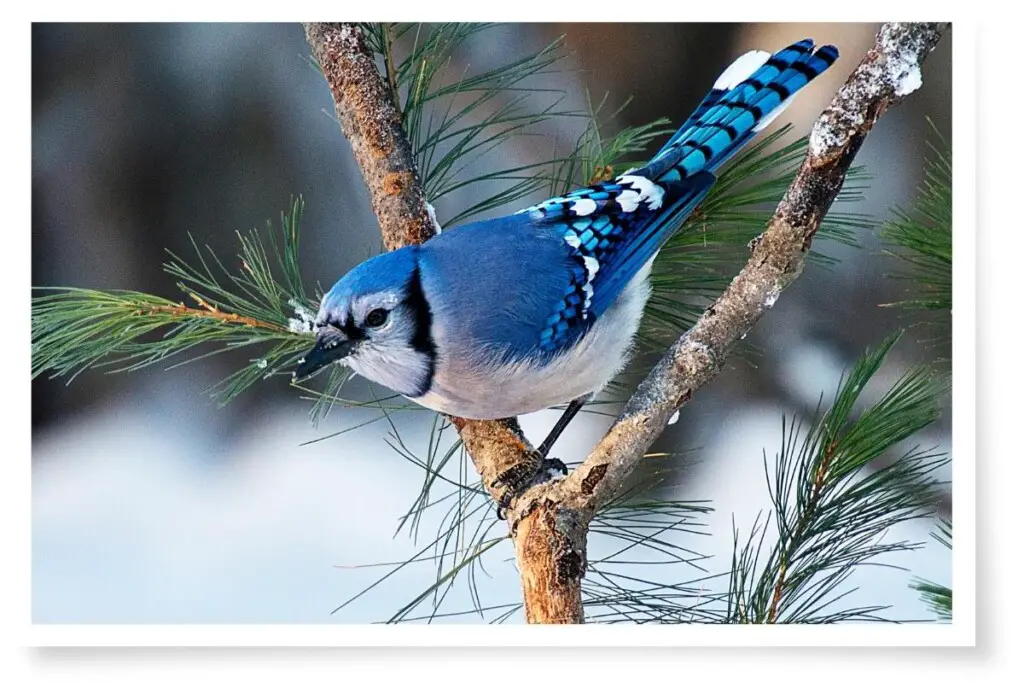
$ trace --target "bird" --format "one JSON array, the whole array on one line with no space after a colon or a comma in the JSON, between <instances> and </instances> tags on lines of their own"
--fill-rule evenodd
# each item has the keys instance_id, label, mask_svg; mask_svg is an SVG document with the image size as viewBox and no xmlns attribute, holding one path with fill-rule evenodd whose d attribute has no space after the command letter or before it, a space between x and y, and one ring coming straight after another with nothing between
<instances>
[{"instance_id":1,"label":"bird","mask_svg":"<svg viewBox=\"0 0 1024 683\"><path fill-rule=\"evenodd\" d=\"M757 49L743 54L723 71L694 111L646 165L506 215L447 228L424 242L376 255L347 272L323 296L314 321L315 343L293 371L298 382L334 363L343 363L356 373L436 412L467 419L504 419L568 404L560 419L537 450L534 465L499 478L513 495L547 472L568 472L563 462L546 457L557 438L581 408L620 372L629 359L651 289L649 277L655 256L716 182L715 171L784 111L798 91L829 68L840 56L836 47L804 39L774 53Z\"/></svg>"}]
</instances>

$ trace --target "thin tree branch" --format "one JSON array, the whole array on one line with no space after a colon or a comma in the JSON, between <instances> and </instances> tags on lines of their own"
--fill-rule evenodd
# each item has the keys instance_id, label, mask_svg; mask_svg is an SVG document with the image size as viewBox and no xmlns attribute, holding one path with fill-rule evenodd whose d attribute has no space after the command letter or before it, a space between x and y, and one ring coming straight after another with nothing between
<instances>
[{"instance_id":1,"label":"thin tree branch","mask_svg":"<svg viewBox=\"0 0 1024 683\"><path fill-rule=\"evenodd\" d=\"M532 579L535 584L556 585L567 591L578 591L585 563L586 529L595 512L612 498L666 426L672 414L718 374L732 348L777 301L782 291L800 275L812 240L842 186L845 176L865 137L883 112L921 86L920 65L949 26L936 23L890 23L882 26L871 49L816 122L811 135L808 155L761 236L754 241L752 257L718 300L708 308L694 326L673 345L636 390L613 425L586 460L564 480L531 489L517 501L510 517L534 535L547 536L545 548L555 552L542 568L549 576ZM579 567L568 582L555 581L558 568ZM569 601L563 596L557 597L560 604Z\"/></svg>"}]
</instances>

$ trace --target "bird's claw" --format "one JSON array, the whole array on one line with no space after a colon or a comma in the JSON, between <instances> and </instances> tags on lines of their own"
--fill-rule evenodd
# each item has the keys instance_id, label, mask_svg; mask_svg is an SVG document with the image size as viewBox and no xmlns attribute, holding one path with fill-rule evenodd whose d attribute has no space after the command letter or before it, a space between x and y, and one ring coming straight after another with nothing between
<instances>
[{"instance_id":1,"label":"bird's claw","mask_svg":"<svg viewBox=\"0 0 1024 683\"><path fill-rule=\"evenodd\" d=\"M546 458L538 451L533 452L534 457L519 463L508 469L496 478L493 485L505 487L497 506L497 515L500 520L506 519L506 514L513 500L532 487L549 481L559 474L565 477L568 473L568 467L560 460L556 458Z\"/></svg>"}]
</instances>

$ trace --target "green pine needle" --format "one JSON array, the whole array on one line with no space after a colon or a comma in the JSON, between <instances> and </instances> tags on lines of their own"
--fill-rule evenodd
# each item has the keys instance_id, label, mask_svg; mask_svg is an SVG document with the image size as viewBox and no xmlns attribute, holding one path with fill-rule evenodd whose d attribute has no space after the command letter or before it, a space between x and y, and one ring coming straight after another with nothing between
<instances>
[{"instance_id":1,"label":"green pine needle","mask_svg":"<svg viewBox=\"0 0 1024 683\"><path fill-rule=\"evenodd\" d=\"M776 206L791 183L806 153L807 136L782 144L792 128L787 125L752 144L727 164L706 198L687 218L659 254L652 275L653 292L639 337L642 348L655 352L694 324L707 306L724 291L737 270L749 255L747 244L763 231ZM854 167L836 201L840 206L830 211L818 233L820 237L852 247L858 247L855 230L870 229L875 224L869 217L839 208L844 204L860 201L867 177L863 167ZM812 261L827 266L835 260L812 250Z\"/></svg>"},{"instance_id":2,"label":"green pine needle","mask_svg":"<svg viewBox=\"0 0 1024 683\"><path fill-rule=\"evenodd\" d=\"M933 133L938 141L928 143L933 155L925 161L923 182L909 209L897 208L892 211L896 217L885 223L880 234L891 246L887 253L899 259L907 266L908 272L892 276L914 282L916 291L911 298L887 305L905 308L950 311L952 307L952 166L951 149L932 124Z\"/></svg>"},{"instance_id":3,"label":"green pine needle","mask_svg":"<svg viewBox=\"0 0 1024 683\"><path fill-rule=\"evenodd\" d=\"M460 224L481 213L514 203L542 189L550 175L551 161L524 165L502 165L502 153L517 137L538 134L541 124L559 117L581 116L580 112L561 109L562 92L536 84L539 77L559 73L564 54L562 37L536 52L512 60L497 67L472 75L469 68L457 74L453 69L457 51L474 34L499 28L497 24L442 23L428 27L421 24L380 24L364 25L371 49L381 55L392 96L402 112L403 124L411 142L427 201L435 202L458 190L473 187L480 199L441 222L443 227ZM470 169L487 160L498 169L474 175ZM537 97L553 95L553 102L537 108Z\"/></svg>"},{"instance_id":4,"label":"green pine needle","mask_svg":"<svg viewBox=\"0 0 1024 683\"><path fill-rule=\"evenodd\" d=\"M890 466L874 467L880 455L934 420L945 384L921 370L908 373L880 402L853 418L854 405L896 338L861 360L838 392L833 406L801 444L794 425L787 431L771 483L779 542L765 543L768 524L755 525L745 546L737 542L728 591L707 592L703 556L686 549L688 534L705 533L699 518L710 510L702 504L653 499L652 488L672 475L668 468L625 492L598 512L591 529L618 544L612 552L589 559L583 588L588 617L594 621L825 621L877 617L875 607L830 612L827 607L853 568L911 545L879 541L894 523L921 515L933 498L931 473L942 457L912 449ZM364 24L369 46L377 53L410 139L429 202L471 187L480 199L452 214L442 225L460 224L486 211L522 208L518 203L542 191L551 197L616 175L647 160L652 144L676 130L666 119L605 133L623 107L609 111L606 98L583 112L562 109L560 96L535 80L557 71L564 53L562 40L482 73L451 72L457 50L469 37L493 24ZM242 347L250 353L246 363L211 389L222 404L272 375L288 375L309 347L310 320L317 305L304 286L297 253L302 200L296 200L278 227L239 235L238 267L229 269L211 249L197 246L190 260L172 254L165 268L183 294L182 302L131 291L41 288L32 305L32 375L73 378L86 369L136 370L160 363L171 367ZM339 396L349 372L335 366L321 391L299 384L316 423L334 406L373 408L374 416L362 424L387 419L391 449L423 471L423 485L397 526L418 539L428 511L441 511L433 541L347 601L356 600L415 562L436 562L435 580L393 615L390 621L435 620L472 613L495 622L507 621L520 605L485 605L478 591L485 558L506 536L461 443L445 434L446 422L436 417L423 450L405 442L391 418L392 411L412 408L393 396L358 403ZM805 155L806 138L784 143L789 126L750 145L727 165L709 195L662 250L653 275L654 289L639 340L652 351L690 326L747 257L746 243L761 232ZM887 236L909 251L918 281L941 282L938 265L949 253L917 228L943 222L949 164L947 158L930 168L922 202L887 225ZM566 153L555 149L550 161L494 165L493 155L520 136L532 135L557 117L575 117L583 129ZM856 230L873 224L863 215L832 210L820 235L856 247ZM648 580L630 568L652 563L677 565L687 573L669 584ZM446 611L444 606L459 584L471 595L473 611ZM856 168L838 199L842 203L858 200L865 174ZM481 173L473 169L485 159L493 170ZM816 262L827 265L830 259L813 253Z\"/></svg>"},{"instance_id":5,"label":"green pine needle","mask_svg":"<svg viewBox=\"0 0 1024 683\"><path fill-rule=\"evenodd\" d=\"M102 291L65 287L42 287L32 301L32 376L68 377L68 383L87 368L105 368L112 372L136 370L160 363L174 367L224 352L244 348L250 351L249 362L210 389L222 404L263 379L280 374L290 374L299 358L309 349L308 320L316 305L306 297L298 264L299 226L303 201L294 200L289 214L282 214L280 228L238 235L241 247L238 270L231 273L208 247L208 255L193 241L195 265L174 254L163 269L175 279L185 298L181 302L133 291Z\"/></svg>"},{"instance_id":6,"label":"green pine needle","mask_svg":"<svg viewBox=\"0 0 1024 683\"><path fill-rule=\"evenodd\" d=\"M916 579L911 582L911 587L919 592L921 598L929 607L940 621L950 621L952 617L953 594L951 588L923 579ZM938 519L938 530L932 533L932 537L947 549L952 549L952 521L947 519Z\"/></svg>"},{"instance_id":7,"label":"green pine needle","mask_svg":"<svg viewBox=\"0 0 1024 683\"><path fill-rule=\"evenodd\" d=\"M925 580L917 580L911 583L911 587L918 591L922 599L936 615L939 621L950 621L952 617L952 590L948 587Z\"/></svg>"},{"instance_id":8,"label":"green pine needle","mask_svg":"<svg viewBox=\"0 0 1024 683\"><path fill-rule=\"evenodd\" d=\"M768 523L756 522L745 545L735 544L727 619L732 622L774 623L779 622L819 623L849 620L882 620L883 605L837 609L832 605L848 594L842 587L857 567L880 562L881 557L915 548L919 545L900 541L883 542L886 533L899 523L930 514L939 497L933 472L947 461L944 455L912 447L890 464L879 464L879 458L939 418L939 402L948 391L948 378L921 367L907 372L878 402L854 416L854 409L866 384L872 379L900 335L896 334L863 356L840 386L831 408L801 440L799 424L783 425L784 441L773 469L765 459L765 467L774 506L773 516L778 537L763 553Z\"/></svg>"}]
</instances>

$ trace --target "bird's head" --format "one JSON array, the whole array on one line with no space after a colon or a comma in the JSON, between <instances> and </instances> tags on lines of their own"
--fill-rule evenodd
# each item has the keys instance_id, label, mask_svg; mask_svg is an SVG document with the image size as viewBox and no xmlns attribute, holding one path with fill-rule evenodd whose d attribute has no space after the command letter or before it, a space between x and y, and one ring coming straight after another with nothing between
<instances>
[{"instance_id":1,"label":"bird's head","mask_svg":"<svg viewBox=\"0 0 1024 683\"><path fill-rule=\"evenodd\" d=\"M420 281L417 247L407 247L368 259L342 277L323 297L315 322L316 340L313 347L300 362L293 376L298 380L308 377L334 362L343 362L365 377L406 396L420 396L428 390L432 378L435 352L431 334L431 312Z\"/></svg>"}]
</instances>

